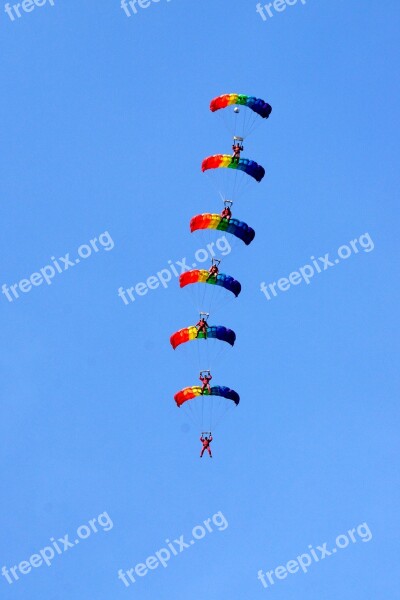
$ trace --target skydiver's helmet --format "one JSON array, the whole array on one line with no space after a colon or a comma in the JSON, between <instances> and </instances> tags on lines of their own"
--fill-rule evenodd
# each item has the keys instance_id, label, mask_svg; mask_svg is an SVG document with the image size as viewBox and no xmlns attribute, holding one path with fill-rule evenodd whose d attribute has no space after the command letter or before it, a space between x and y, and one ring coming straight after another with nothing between
<instances>
[{"instance_id":1,"label":"skydiver's helmet","mask_svg":"<svg viewBox=\"0 0 400 600\"><path fill-rule=\"evenodd\" d=\"M235 114L236 113L239 113L240 112L240 108L236 106L234 109Z\"/></svg>"}]
</instances>

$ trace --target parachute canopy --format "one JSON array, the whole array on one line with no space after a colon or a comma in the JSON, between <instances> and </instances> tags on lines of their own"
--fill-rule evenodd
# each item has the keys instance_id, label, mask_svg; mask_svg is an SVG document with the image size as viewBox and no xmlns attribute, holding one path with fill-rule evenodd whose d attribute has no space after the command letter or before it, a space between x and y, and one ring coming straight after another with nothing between
<instances>
[{"instance_id":1,"label":"parachute canopy","mask_svg":"<svg viewBox=\"0 0 400 600\"><path fill-rule=\"evenodd\" d=\"M253 96L238 94L225 94L212 99L210 105L210 110L214 112L232 105L241 105L249 108L263 118L268 118L272 111L272 107L267 103L261 99L256 98Z\"/></svg>"},{"instance_id":2,"label":"parachute canopy","mask_svg":"<svg viewBox=\"0 0 400 600\"><path fill-rule=\"evenodd\" d=\"M204 172L211 169L225 168L229 168L241 171L253 178L258 182L261 182L265 174L265 169L254 161L249 159L241 158L240 157L239 162L232 162L232 155L223 155L219 154L205 158L202 163L202 171Z\"/></svg>"},{"instance_id":3,"label":"parachute canopy","mask_svg":"<svg viewBox=\"0 0 400 600\"><path fill-rule=\"evenodd\" d=\"M192 218L190 222L190 228L191 232L202 229L213 229L227 232L235 236L243 241L247 246L251 243L255 236L255 231L245 223L233 218L229 220L222 218L219 214L203 213L204 214L197 215Z\"/></svg>"},{"instance_id":4,"label":"parachute canopy","mask_svg":"<svg viewBox=\"0 0 400 600\"><path fill-rule=\"evenodd\" d=\"M180 287L184 287L187 285L197 283L207 283L213 285L221 286L231 292L237 297L241 291L241 284L232 277L221 273L216 276L210 276L210 273L206 270L191 270L181 274L179 279Z\"/></svg>"},{"instance_id":5,"label":"parachute canopy","mask_svg":"<svg viewBox=\"0 0 400 600\"><path fill-rule=\"evenodd\" d=\"M174 350L175 349L182 344L195 339L204 339L205 337L203 332L198 333L197 326L189 326L174 333L170 338L170 342ZM213 326L209 325L207 332L207 338L220 340L226 342L232 346L234 345L236 338L236 334L231 330L223 326Z\"/></svg>"},{"instance_id":6,"label":"parachute canopy","mask_svg":"<svg viewBox=\"0 0 400 600\"><path fill-rule=\"evenodd\" d=\"M188 387L176 393L174 397L176 403L178 407L182 406L186 402L199 396L219 396L227 399L233 401L237 405L239 404L240 398L238 394L233 390L225 386L215 386L211 387L211 392L210 394L206 388L202 395L200 386L194 386L192 387Z\"/></svg>"}]
</instances>

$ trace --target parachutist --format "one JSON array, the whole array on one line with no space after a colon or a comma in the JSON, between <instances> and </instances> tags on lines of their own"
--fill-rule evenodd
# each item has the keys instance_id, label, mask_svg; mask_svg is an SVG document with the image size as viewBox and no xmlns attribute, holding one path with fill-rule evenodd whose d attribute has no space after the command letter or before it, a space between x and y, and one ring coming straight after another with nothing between
<instances>
[{"instance_id":1,"label":"parachutist","mask_svg":"<svg viewBox=\"0 0 400 600\"><path fill-rule=\"evenodd\" d=\"M201 395L203 395L206 390L207 390L210 395L211 391L210 382L212 378L211 372L208 370L206 371L201 371L200 374L199 378L202 383Z\"/></svg>"},{"instance_id":2,"label":"parachutist","mask_svg":"<svg viewBox=\"0 0 400 600\"><path fill-rule=\"evenodd\" d=\"M205 313L200 313L200 317L199 321L196 325L197 329L197 333L196 337L198 338L198 337L201 332L204 333L204 339L207 339L208 324L206 318L208 315Z\"/></svg>"},{"instance_id":3,"label":"parachutist","mask_svg":"<svg viewBox=\"0 0 400 600\"><path fill-rule=\"evenodd\" d=\"M203 439L203 432L200 439L203 445L203 447L200 454L201 459L206 449L208 452L210 457L212 458L211 447L210 449L210 444L213 440L211 432L209 433L209 437L206 435Z\"/></svg>"},{"instance_id":4,"label":"parachutist","mask_svg":"<svg viewBox=\"0 0 400 600\"><path fill-rule=\"evenodd\" d=\"M235 107L234 110L235 113L239 113L240 111L239 107Z\"/></svg>"},{"instance_id":5,"label":"parachutist","mask_svg":"<svg viewBox=\"0 0 400 600\"><path fill-rule=\"evenodd\" d=\"M241 151L245 150L244 149L243 144L237 142L232 145L233 154L232 157L232 163L236 162L237 164L239 163Z\"/></svg>"},{"instance_id":6,"label":"parachutist","mask_svg":"<svg viewBox=\"0 0 400 600\"><path fill-rule=\"evenodd\" d=\"M217 259L213 258L212 260L212 264L208 272L209 272L209 274L206 280L207 282L212 278L214 277L216 279L218 275L219 271L219 265L221 261Z\"/></svg>"},{"instance_id":7,"label":"parachutist","mask_svg":"<svg viewBox=\"0 0 400 600\"><path fill-rule=\"evenodd\" d=\"M221 213L221 216L222 218L227 220L228 221L231 219L232 215L231 207L232 203L232 201L227 200L225 201L224 202L224 208Z\"/></svg>"}]
</instances>

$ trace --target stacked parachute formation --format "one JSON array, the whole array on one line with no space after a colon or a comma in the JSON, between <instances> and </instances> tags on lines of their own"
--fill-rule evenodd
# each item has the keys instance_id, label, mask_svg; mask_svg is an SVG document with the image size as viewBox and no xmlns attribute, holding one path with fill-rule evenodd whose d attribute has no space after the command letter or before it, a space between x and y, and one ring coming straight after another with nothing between
<instances>
[{"instance_id":1,"label":"stacked parachute formation","mask_svg":"<svg viewBox=\"0 0 400 600\"><path fill-rule=\"evenodd\" d=\"M249 225L232 216L232 206L240 196L240 191L250 182L261 182L265 174L264 168L252 159L242 157L244 139L252 132L257 123L270 116L272 109L270 105L263 100L251 96L236 94L226 94L213 99L210 104L210 110L223 116L227 120L230 133L233 137L232 154L216 154L205 158L201 166L203 173L222 175L218 181L217 192L224 206L220 213L205 213L194 216L190 222L190 232L224 232L243 242L247 247L253 240L256 232ZM178 407L187 407L190 418L201 422L203 448L201 457L206 449L211 457L210 444L217 417L217 423L229 407L238 405L240 400L239 394L228 387L220 385L210 385L212 377L209 361L210 357L208 350L213 346L234 346L236 339L236 333L224 325L209 324L210 309L205 300L205 290L201 295L200 317L197 323L180 329L171 335L170 342L174 350L188 342L193 342L198 348L200 359L201 349L207 349L206 355L201 357L200 385L186 387L175 394L174 398ZM222 259L213 255L209 269L194 269L183 272L179 279L181 288L201 286L220 293L224 291L231 297L237 298L241 291L241 284L231 275L219 272Z\"/></svg>"}]
</instances>

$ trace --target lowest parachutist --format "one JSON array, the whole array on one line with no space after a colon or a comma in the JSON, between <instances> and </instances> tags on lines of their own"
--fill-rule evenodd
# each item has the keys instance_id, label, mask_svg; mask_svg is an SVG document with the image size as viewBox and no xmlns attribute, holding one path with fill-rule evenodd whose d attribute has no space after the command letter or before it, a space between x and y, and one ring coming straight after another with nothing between
<instances>
[{"instance_id":1,"label":"lowest parachutist","mask_svg":"<svg viewBox=\"0 0 400 600\"><path fill-rule=\"evenodd\" d=\"M203 445L203 447L200 454L201 459L206 449L208 452L210 457L212 458L211 447L210 449L210 444L213 440L211 432L209 432L209 436L208 438L207 434L203 439L203 433L208 433L208 432L203 432L200 439Z\"/></svg>"}]
</instances>

